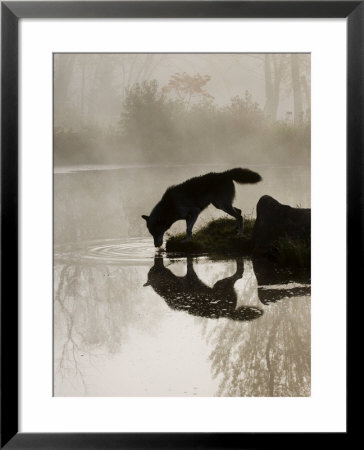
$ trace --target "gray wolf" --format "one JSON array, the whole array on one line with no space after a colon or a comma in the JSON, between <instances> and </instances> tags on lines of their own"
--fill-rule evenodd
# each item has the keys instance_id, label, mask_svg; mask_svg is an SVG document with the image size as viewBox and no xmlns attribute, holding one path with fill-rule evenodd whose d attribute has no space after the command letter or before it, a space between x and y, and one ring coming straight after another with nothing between
<instances>
[{"instance_id":1,"label":"gray wolf","mask_svg":"<svg viewBox=\"0 0 364 450\"><path fill-rule=\"evenodd\" d=\"M232 206L235 195L235 189L233 181L241 184L250 183L257 183L262 179L259 174L248 169L239 168L235 168L224 172L216 173L212 172L201 176L192 178L178 185L172 186L168 188L160 200L153 209L149 216L142 214L142 218L146 220L147 228L153 237L155 247L160 247L163 243L163 238L164 234L171 226L175 222L179 220L186 220L187 229L186 236L186 240L190 240L192 235L192 229L201 211L211 204L235 218L236 218L239 236L243 233L243 221L241 210Z\"/></svg>"},{"instance_id":2,"label":"gray wolf","mask_svg":"<svg viewBox=\"0 0 364 450\"><path fill-rule=\"evenodd\" d=\"M231 276L216 282L212 288L204 284L198 277L193 267L193 260L191 256L187 256L187 274L183 277L176 276L169 269L164 266L163 258L156 256L154 260L154 266L149 270L147 283L143 286L151 286L156 293L163 298L171 309L180 311L184 311L192 315L210 318L228 318L234 320L248 321L258 318L264 313L260 308L248 306L241 306L237 308L237 294L234 289L234 285L238 279L242 278L244 269L244 263L243 258L236 259L236 272Z\"/></svg>"}]
</instances>

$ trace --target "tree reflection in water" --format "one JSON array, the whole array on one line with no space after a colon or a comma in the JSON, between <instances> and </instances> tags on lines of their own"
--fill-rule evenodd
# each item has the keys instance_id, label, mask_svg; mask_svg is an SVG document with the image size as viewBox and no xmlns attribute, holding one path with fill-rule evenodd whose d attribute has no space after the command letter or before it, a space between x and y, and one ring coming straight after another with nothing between
<instances>
[{"instance_id":1,"label":"tree reflection in water","mask_svg":"<svg viewBox=\"0 0 364 450\"><path fill-rule=\"evenodd\" d=\"M259 300L265 305L264 314L260 319L249 324L249 328L240 329L231 321L219 324L215 327L205 331L206 338L213 348L210 357L214 376L221 380L218 395L223 396L310 396L311 355L310 336L310 286L301 284L308 281L306 277L300 278L298 286L292 274L277 272L275 267L255 261L246 265L253 273L253 267L257 270L256 275L257 280L256 287Z\"/></svg>"},{"instance_id":2,"label":"tree reflection in water","mask_svg":"<svg viewBox=\"0 0 364 450\"><path fill-rule=\"evenodd\" d=\"M87 382L88 368L99 366L101 358L109 358L121 351L123 343L129 338L130 330L137 331L142 330L152 334L158 323L158 312L148 300L142 298L138 305L142 309L143 299L148 305L148 320L140 314L135 305L136 292L142 281L141 277L144 272L135 267L130 266L79 264L55 265L54 326L54 349L55 391L57 390L57 379L75 386L81 383L83 387L84 395L89 395Z\"/></svg>"},{"instance_id":3,"label":"tree reflection in water","mask_svg":"<svg viewBox=\"0 0 364 450\"><path fill-rule=\"evenodd\" d=\"M156 342L169 336L159 332L170 323L189 327L188 334L197 328L196 339L189 342L206 347L205 359L209 357L208 370L219 383L218 391L211 391L211 395L230 396L310 396L310 290L307 278L293 279L291 274L277 272L275 268L239 258L235 260L236 267L232 273L227 272L233 262L212 261L201 258L187 259L187 275L179 277L166 267L166 258L156 257L151 268L146 265L107 264L63 262L55 265L54 342L55 395L60 392L76 393L82 395L78 386L83 386L83 395L93 395L93 388L90 384L90 371L95 378L95 370L100 372L101 379L106 375L104 362L120 355L125 349L142 352L142 348L137 345L139 336L144 335L147 340L156 336ZM214 280L210 286L202 280L201 274L209 273ZM168 364L168 354L164 354L156 363ZM143 288L147 275L149 288ZM178 261L180 267L186 263Z\"/></svg>"},{"instance_id":4,"label":"tree reflection in water","mask_svg":"<svg viewBox=\"0 0 364 450\"><path fill-rule=\"evenodd\" d=\"M164 266L163 259L155 257L154 265L149 272L147 285L151 286L166 302L173 309L182 310L194 315L209 318L222 318L235 319L203 324L203 332L212 349L210 356L212 366L213 376L220 379L219 396L310 396L310 287L306 276L294 276L290 273L280 271L266 262L245 260L246 275L245 279L247 286L243 286L243 302L250 303L250 299L255 296L265 305L264 312L258 307L244 306L236 309L238 295L234 288L236 281L242 278L244 270L244 262L242 258L236 259L236 273L217 282L211 289L199 279L193 268L192 258L187 258L187 274L183 277L178 277ZM237 323L236 320L251 321L245 324ZM251 282L255 276L253 268L256 268L256 282ZM277 305L268 305L279 301Z\"/></svg>"}]
</instances>

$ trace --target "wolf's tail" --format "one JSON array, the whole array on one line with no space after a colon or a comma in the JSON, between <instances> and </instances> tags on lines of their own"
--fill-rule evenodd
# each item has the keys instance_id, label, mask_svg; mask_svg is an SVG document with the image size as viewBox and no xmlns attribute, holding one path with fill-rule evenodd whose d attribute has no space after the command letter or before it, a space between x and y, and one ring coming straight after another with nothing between
<instances>
[{"instance_id":1,"label":"wolf's tail","mask_svg":"<svg viewBox=\"0 0 364 450\"><path fill-rule=\"evenodd\" d=\"M239 168L235 168L230 170L229 170L222 173L222 175L235 181L242 184L249 183L256 183L262 180L262 177L257 173L248 169Z\"/></svg>"}]
</instances>

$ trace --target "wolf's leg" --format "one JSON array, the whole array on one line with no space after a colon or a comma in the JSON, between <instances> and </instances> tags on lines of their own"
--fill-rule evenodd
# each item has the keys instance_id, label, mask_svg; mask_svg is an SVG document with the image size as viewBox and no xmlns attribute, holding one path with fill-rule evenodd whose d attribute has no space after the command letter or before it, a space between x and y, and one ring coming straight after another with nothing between
<instances>
[{"instance_id":1,"label":"wolf's leg","mask_svg":"<svg viewBox=\"0 0 364 450\"><path fill-rule=\"evenodd\" d=\"M235 208L231 205L225 203L221 203L215 202L213 204L216 208L220 209L235 218L236 218L238 231L237 235L242 235L243 233L243 218L241 214L241 210L237 208Z\"/></svg>"},{"instance_id":2,"label":"wolf's leg","mask_svg":"<svg viewBox=\"0 0 364 450\"><path fill-rule=\"evenodd\" d=\"M238 279L242 278L244 271L244 259L241 257L237 258L236 259L236 271L234 275L232 275Z\"/></svg>"},{"instance_id":3,"label":"wolf's leg","mask_svg":"<svg viewBox=\"0 0 364 450\"><path fill-rule=\"evenodd\" d=\"M232 314L235 310L237 305L237 295L234 289L234 286L237 280L243 278L244 268L244 262L243 258L236 258L236 272L231 276L221 280L215 283L213 287L213 291L222 299L220 304L221 310L225 310L224 316L228 316Z\"/></svg>"},{"instance_id":4,"label":"wolf's leg","mask_svg":"<svg viewBox=\"0 0 364 450\"><path fill-rule=\"evenodd\" d=\"M244 220L243 218L241 209L234 207L233 208L239 216L237 219L238 231L237 235L241 235L243 234L244 224ZM240 226L239 223L239 219L240 221Z\"/></svg>"},{"instance_id":5,"label":"wolf's leg","mask_svg":"<svg viewBox=\"0 0 364 450\"><path fill-rule=\"evenodd\" d=\"M193 263L193 259L191 256L187 256L187 271L186 278L190 281L200 281L197 275L194 270Z\"/></svg>"},{"instance_id":6,"label":"wolf's leg","mask_svg":"<svg viewBox=\"0 0 364 450\"><path fill-rule=\"evenodd\" d=\"M194 209L189 215L186 219L187 230L186 231L186 241L189 241L191 238L192 234L192 230L195 223L197 219L200 212L200 210L198 209Z\"/></svg>"}]
</instances>

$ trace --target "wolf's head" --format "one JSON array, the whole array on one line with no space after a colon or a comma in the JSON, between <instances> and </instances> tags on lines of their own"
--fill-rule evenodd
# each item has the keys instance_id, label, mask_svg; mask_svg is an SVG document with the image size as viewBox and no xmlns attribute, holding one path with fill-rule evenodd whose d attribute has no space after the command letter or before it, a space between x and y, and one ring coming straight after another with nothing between
<instances>
[{"instance_id":1,"label":"wolf's head","mask_svg":"<svg viewBox=\"0 0 364 450\"><path fill-rule=\"evenodd\" d=\"M163 237L165 232L169 227L170 225L166 223L163 219L157 216L152 212L150 216L142 215L142 217L146 222L147 227L149 231L153 237L154 241L154 246L157 247L161 247L163 244Z\"/></svg>"}]
</instances>

